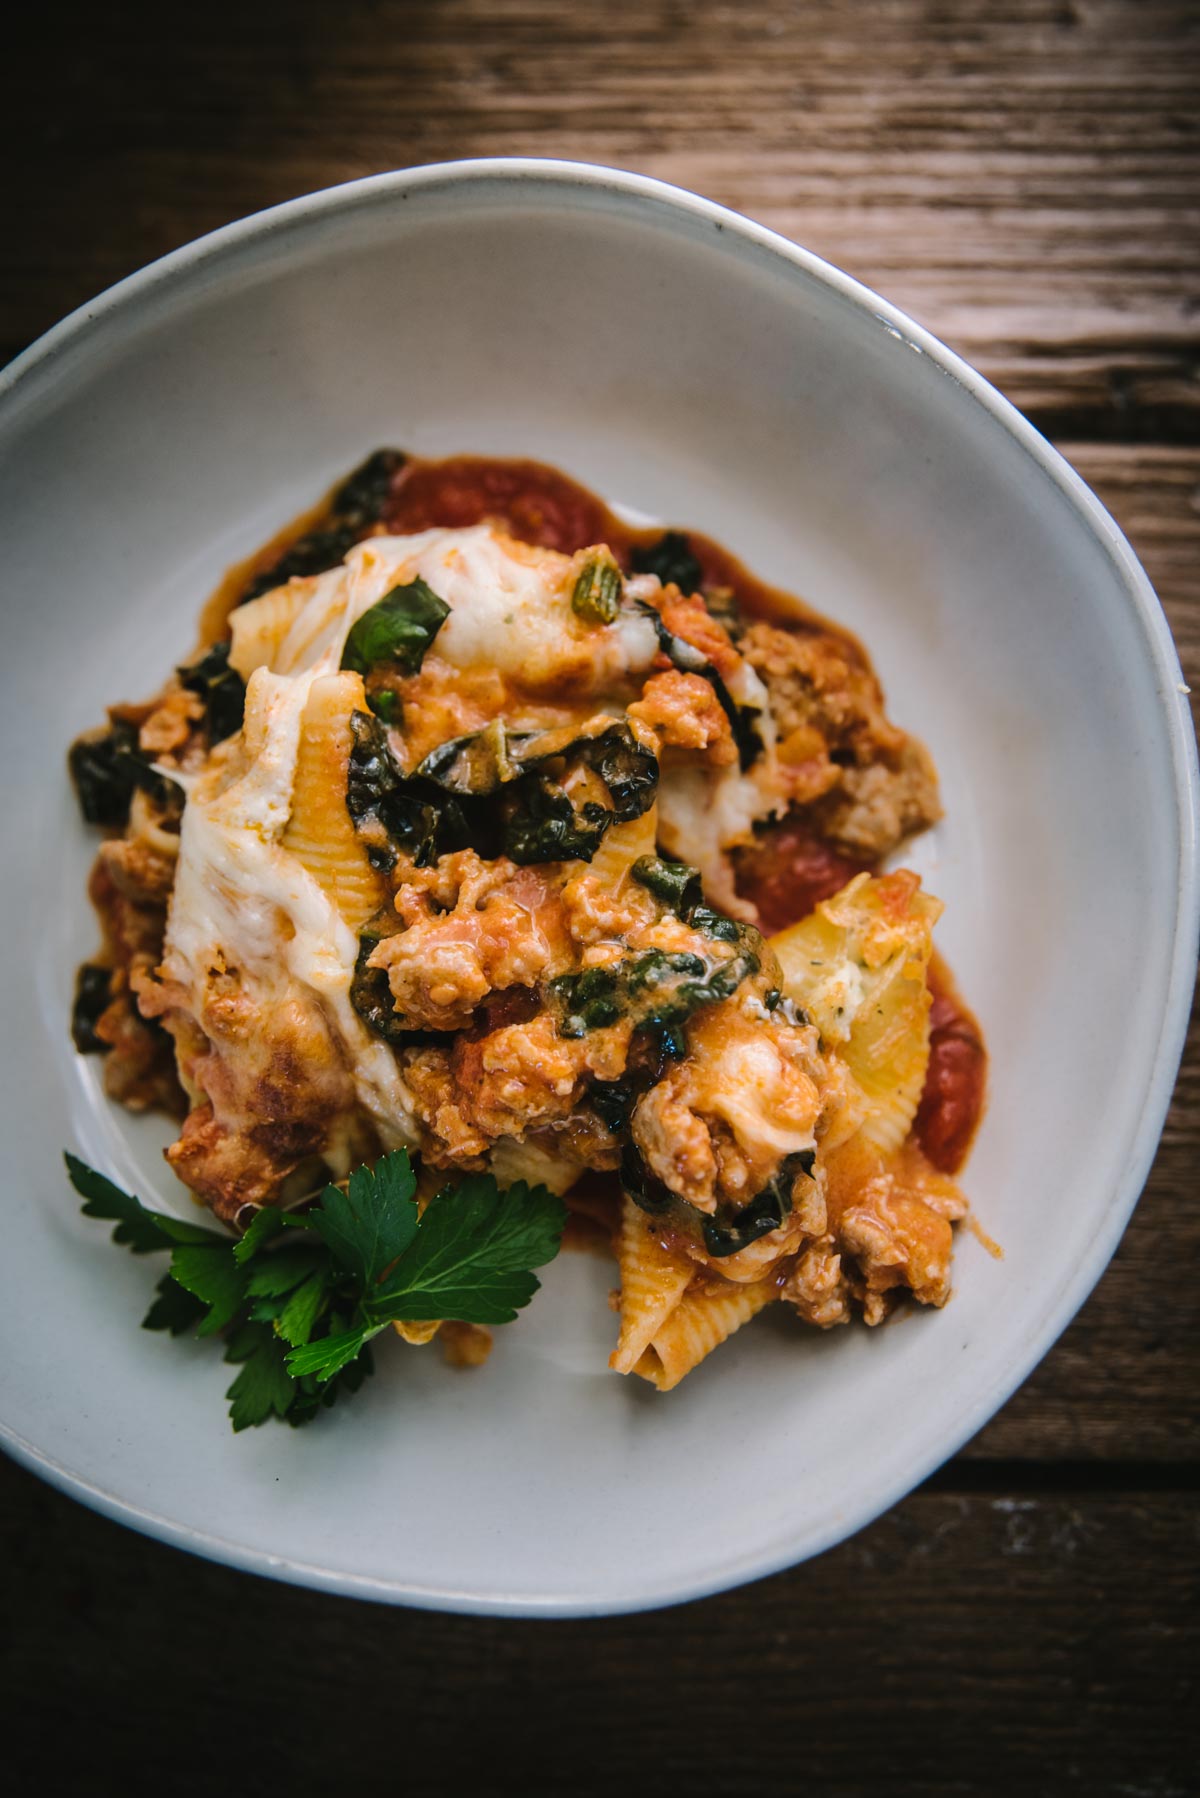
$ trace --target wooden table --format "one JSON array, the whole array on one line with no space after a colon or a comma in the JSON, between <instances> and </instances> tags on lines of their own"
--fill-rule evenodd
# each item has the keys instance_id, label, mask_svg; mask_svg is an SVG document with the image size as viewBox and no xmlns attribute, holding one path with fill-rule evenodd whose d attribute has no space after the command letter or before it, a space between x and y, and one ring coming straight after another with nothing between
<instances>
[{"instance_id":1,"label":"wooden table","mask_svg":"<svg viewBox=\"0 0 1200 1798\"><path fill-rule=\"evenodd\" d=\"M881 290L973 361L1062 449L1124 526L1163 600L1193 686L1200 681L1200 14L1160 0L645 1L638 6L547 0L293 1L233 6L27 9L1 125L10 190L0 296L0 351L11 354L101 287L201 232L297 193L394 166L488 154L553 154L630 167L692 187L775 227ZM274 1585L189 1559L105 1523L6 1464L0 1469L12 1639L4 1680L18 1738L75 1786L117 1765L179 1796L259 1782L489 1792L512 1783L531 1791L863 1792L879 1778L890 1793L1180 1794L1193 1788L1197 1743L1187 1655L1195 1650L1200 1039L1194 1031L1155 1168L1117 1258L1081 1315L1026 1386L960 1456L880 1522L820 1560L737 1593L652 1616L594 1623L511 1623L399 1613Z\"/></svg>"}]
</instances>

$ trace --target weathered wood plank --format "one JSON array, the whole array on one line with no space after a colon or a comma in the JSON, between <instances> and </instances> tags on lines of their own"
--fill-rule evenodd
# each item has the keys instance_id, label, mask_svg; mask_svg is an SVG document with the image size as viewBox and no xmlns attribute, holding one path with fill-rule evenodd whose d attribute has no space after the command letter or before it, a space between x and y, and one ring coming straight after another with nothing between
<instances>
[{"instance_id":1,"label":"weathered wood plank","mask_svg":"<svg viewBox=\"0 0 1200 1798\"><path fill-rule=\"evenodd\" d=\"M1135 0L960 0L937 5L901 0L863 12L834 0L756 0L562 7L557 0L389 0L340 6L275 4L203 7L165 25L160 11L138 6L24 20L32 58L0 125L24 177L12 199L7 278L0 292L0 346L14 350L101 286L214 225L297 193L385 168L480 154L558 154L631 167L705 192L781 230L878 288L951 342L1045 426L1117 437L1193 437L1200 428L1200 33L1193 7Z\"/></svg>"},{"instance_id":2,"label":"weathered wood plank","mask_svg":"<svg viewBox=\"0 0 1200 1798\"><path fill-rule=\"evenodd\" d=\"M1177 1494L917 1494L842 1548L773 1580L698 1604L636 1618L550 1624L408 1614L271 1584L182 1556L83 1511L8 1464L0 1465L0 1541L9 1575L4 1667L11 1759L51 1754L58 1783L71 1790L118 1766L186 1798L228 1781L245 1790L276 1790L308 1766L331 1773L336 1759L360 1789L418 1781L421 1791L601 1794L666 1789L758 1798L765 1790L913 1794L1141 1794L1166 1798L1189 1791L1197 1727L1189 1697L1197 1634L1194 1504Z\"/></svg>"},{"instance_id":3,"label":"weathered wood plank","mask_svg":"<svg viewBox=\"0 0 1200 1798\"><path fill-rule=\"evenodd\" d=\"M1149 446L1120 448L1060 441L1061 451L1095 491L1125 531L1143 563L1167 614L1179 651L1185 679L1191 687L1194 709L1200 696L1200 450Z\"/></svg>"}]
</instances>

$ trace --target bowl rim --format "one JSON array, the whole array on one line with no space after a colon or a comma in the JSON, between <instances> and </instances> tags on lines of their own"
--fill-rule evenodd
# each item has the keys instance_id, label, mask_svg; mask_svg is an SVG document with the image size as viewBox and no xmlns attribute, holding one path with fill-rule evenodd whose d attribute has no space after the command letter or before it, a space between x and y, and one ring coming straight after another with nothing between
<instances>
[{"instance_id":1,"label":"bowl rim","mask_svg":"<svg viewBox=\"0 0 1200 1798\"><path fill-rule=\"evenodd\" d=\"M801 1532L739 1555L688 1580L656 1589L536 1599L423 1587L402 1579L354 1574L244 1546L231 1537L183 1524L106 1489L0 1423L0 1443L14 1459L88 1507L154 1538L242 1570L351 1596L455 1612L509 1616L590 1616L631 1612L689 1601L769 1575L834 1546L874 1521L958 1452L1022 1384L1074 1317L1108 1266L1139 1196L1160 1138L1186 1036L1200 933L1200 784L1194 728L1180 698L1187 694L1170 628L1149 580L1120 529L1074 469L988 381L904 312L822 258L729 208L656 178L598 164L554 158L494 157L434 163L372 175L302 195L218 228L150 263L76 308L0 371L0 424L28 398L36 404L42 379L89 334L112 335L147 302L187 287L200 271L237 259L239 251L297 231L332 214L398 206L412 193L484 182L501 186L591 189L606 194L630 217L665 208L722 233L743 255L757 252L829 290L915 350L963 390L1032 458L1106 550L1138 626L1156 681L1171 760L1179 853L1162 1028L1147 1075L1142 1116L1089 1249L1020 1355L981 1389L973 1403L905 1473L890 1478L806 1539Z\"/></svg>"}]
</instances>

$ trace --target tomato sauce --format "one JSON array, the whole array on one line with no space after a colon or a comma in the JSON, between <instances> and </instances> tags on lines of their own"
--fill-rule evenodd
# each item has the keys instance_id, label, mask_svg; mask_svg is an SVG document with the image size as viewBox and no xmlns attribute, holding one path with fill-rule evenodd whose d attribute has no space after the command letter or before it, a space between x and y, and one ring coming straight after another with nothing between
<instances>
[{"instance_id":1,"label":"tomato sauce","mask_svg":"<svg viewBox=\"0 0 1200 1798\"><path fill-rule=\"evenodd\" d=\"M930 1064L914 1127L922 1151L938 1170L953 1175L963 1167L985 1106L987 1058L979 1025L957 991L947 967L935 953L928 975L932 995Z\"/></svg>"},{"instance_id":2,"label":"tomato sauce","mask_svg":"<svg viewBox=\"0 0 1200 1798\"><path fill-rule=\"evenodd\" d=\"M628 573L636 551L650 549L663 541L664 529L631 527L582 486L547 465L529 460L459 456L437 461L409 458L397 475L381 519L386 530L411 533L436 526L462 527L493 520L521 541L569 553L605 542ZM856 660L866 664L866 653L849 632L818 615L793 596L758 579L739 560L710 538L688 529L685 546L700 567L700 583L707 592L728 591L745 610L805 630L829 632L848 646Z\"/></svg>"},{"instance_id":3,"label":"tomato sauce","mask_svg":"<svg viewBox=\"0 0 1200 1798\"><path fill-rule=\"evenodd\" d=\"M542 464L527 461L458 457L435 463L410 459L400 472L381 518L387 530L399 534L412 533L435 527L462 528L490 520L501 522L511 535L524 542L569 554L606 539L611 526L607 508L575 483Z\"/></svg>"},{"instance_id":4,"label":"tomato sauce","mask_svg":"<svg viewBox=\"0 0 1200 1798\"><path fill-rule=\"evenodd\" d=\"M872 869L872 863L846 856L812 832L794 813L774 825L768 825L752 848L739 854L737 891L757 907L764 935L773 935L808 915L816 905L839 891L858 873Z\"/></svg>"}]
</instances>

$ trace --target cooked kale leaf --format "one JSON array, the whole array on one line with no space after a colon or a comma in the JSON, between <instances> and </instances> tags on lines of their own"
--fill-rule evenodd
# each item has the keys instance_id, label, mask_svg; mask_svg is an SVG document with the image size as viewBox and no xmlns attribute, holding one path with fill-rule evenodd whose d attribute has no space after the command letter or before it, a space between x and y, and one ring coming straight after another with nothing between
<instances>
[{"instance_id":1,"label":"cooked kale leaf","mask_svg":"<svg viewBox=\"0 0 1200 1798\"><path fill-rule=\"evenodd\" d=\"M675 585L687 596L700 590L703 573L701 564L692 551L687 536L679 531L667 531L655 544L634 547L631 553L631 566L636 574L655 574L663 586Z\"/></svg>"},{"instance_id":2,"label":"cooked kale leaf","mask_svg":"<svg viewBox=\"0 0 1200 1798\"><path fill-rule=\"evenodd\" d=\"M448 791L461 795L487 796L493 793L501 786L518 778L522 771L519 759L522 748L530 739L529 733L510 733L499 719L481 730L448 740L432 751L418 766L415 774L436 782Z\"/></svg>"},{"instance_id":3,"label":"cooked kale leaf","mask_svg":"<svg viewBox=\"0 0 1200 1798\"><path fill-rule=\"evenodd\" d=\"M619 1176L622 1188L640 1209L652 1216L663 1216L675 1210L685 1212L694 1211L650 1171L635 1143L630 1139L624 1146Z\"/></svg>"},{"instance_id":4,"label":"cooked kale leaf","mask_svg":"<svg viewBox=\"0 0 1200 1798\"><path fill-rule=\"evenodd\" d=\"M355 970L350 987L350 1000L356 1012L367 1026L387 1041L398 1044L409 1036L403 1017L397 1015L386 969L368 967L367 962L381 938L365 933L360 938Z\"/></svg>"},{"instance_id":5,"label":"cooked kale leaf","mask_svg":"<svg viewBox=\"0 0 1200 1798\"><path fill-rule=\"evenodd\" d=\"M110 1046L97 1035L95 1026L111 1001L111 968L85 962L78 970L71 1019L71 1035L77 1051L82 1054L107 1052Z\"/></svg>"},{"instance_id":6,"label":"cooked kale leaf","mask_svg":"<svg viewBox=\"0 0 1200 1798\"><path fill-rule=\"evenodd\" d=\"M631 871L632 877L669 907L678 916L687 921L692 910L703 902L699 870L683 862L648 855L636 859Z\"/></svg>"},{"instance_id":7,"label":"cooked kale leaf","mask_svg":"<svg viewBox=\"0 0 1200 1798\"><path fill-rule=\"evenodd\" d=\"M591 1084L587 1096L589 1103L607 1129L614 1135L621 1136L628 1130L633 1108L639 1095L637 1083L633 1080L608 1081L596 1081Z\"/></svg>"},{"instance_id":8,"label":"cooked kale leaf","mask_svg":"<svg viewBox=\"0 0 1200 1798\"><path fill-rule=\"evenodd\" d=\"M378 664L390 663L404 675L413 675L419 670L425 655L451 608L418 576L413 581L396 586L358 618L348 634L341 659L341 668L365 675Z\"/></svg>"},{"instance_id":9,"label":"cooked kale leaf","mask_svg":"<svg viewBox=\"0 0 1200 1798\"><path fill-rule=\"evenodd\" d=\"M333 499L327 524L298 538L271 566L252 578L239 604L256 597L293 578L308 577L338 566L348 552L381 517L396 476L407 460L401 450L383 449L373 453L338 489Z\"/></svg>"},{"instance_id":10,"label":"cooked kale leaf","mask_svg":"<svg viewBox=\"0 0 1200 1798\"><path fill-rule=\"evenodd\" d=\"M618 822L631 821L643 815L654 802L659 776L659 767L656 757L637 740L628 724L622 721L611 724L597 736L578 738L565 753L569 764L573 758L598 774L608 789L614 815Z\"/></svg>"},{"instance_id":11,"label":"cooked kale leaf","mask_svg":"<svg viewBox=\"0 0 1200 1798\"><path fill-rule=\"evenodd\" d=\"M659 773L657 758L638 742L628 724L617 720L595 736L584 736L548 753L539 753L538 738L531 739L519 749L517 765L524 772L513 782L505 801L504 849L513 860L523 864L569 859L591 860L613 821L625 822L643 815L654 801ZM572 773L585 768L597 775L607 790L608 805L590 797L580 800L566 785Z\"/></svg>"},{"instance_id":12,"label":"cooked kale leaf","mask_svg":"<svg viewBox=\"0 0 1200 1798\"><path fill-rule=\"evenodd\" d=\"M85 822L110 827L122 827L128 820L133 791L142 789L162 804L182 804L183 794L178 785L157 772L148 757L138 748L138 732L131 724L115 723L106 730L81 737L72 744L68 756L69 770Z\"/></svg>"},{"instance_id":13,"label":"cooked kale leaf","mask_svg":"<svg viewBox=\"0 0 1200 1798\"><path fill-rule=\"evenodd\" d=\"M613 812L596 801L587 801L578 807L566 791L546 777L526 775L513 795L504 830L504 851L515 863L526 865L565 860L591 861L613 819Z\"/></svg>"},{"instance_id":14,"label":"cooked kale leaf","mask_svg":"<svg viewBox=\"0 0 1200 1798\"><path fill-rule=\"evenodd\" d=\"M589 768L598 774L608 790L613 818L623 822L639 817L653 804L658 780L657 758L638 741L627 722L615 719L597 733L559 742L560 733L509 733L498 720L477 733L450 740L428 755L416 771L459 794L488 795L507 785L515 787L531 775L561 781L578 768Z\"/></svg>"},{"instance_id":15,"label":"cooked kale leaf","mask_svg":"<svg viewBox=\"0 0 1200 1798\"><path fill-rule=\"evenodd\" d=\"M815 1166L815 1150L803 1150L785 1158L770 1181L752 1201L737 1210L720 1208L715 1217L704 1217L702 1227L705 1244L711 1256L720 1258L733 1254L782 1225L792 1211L794 1182L801 1175L811 1177Z\"/></svg>"},{"instance_id":16,"label":"cooked kale leaf","mask_svg":"<svg viewBox=\"0 0 1200 1798\"><path fill-rule=\"evenodd\" d=\"M326 571L339 565L361 536L357 526L346 523L307 533L290 546L272 566L253 577L239 603L244 603L295 578L306 578Z\"/></svg>"},{"instance_id":17,"label":"cooked kale leaf","mask_svg":"<svg viewBox=\"0 0 1200 1798\"><path fill-rule=\"evenodd\" d=\"M392 868L401 850L420 867L429 865L441 855L474 845L481 853L496 852L485 840L487 820L459 796L419 772L406 776L392 755L383 726L371 714L355 711L350 719L353 739L349 760L346 802L352 821L363 836L369 860L382 871Z\"/></svg>"},{"instance_id":18,"label":"cooked kale leaf","mask_svg":"<svg viewBox=\"0 0 1200 1798\"><path fill-rule=\"evenodd\" d=\"M333 514L345 524L365 530L378 521L394 486L396 476L404 466L407 459L403 451L392 448L385 448L375 451L342 484L335 493L332 506Z\"/></svg>"},{"instance_id":19,"label":"cooked kale leaf","mask_svg":"<svg viewBox=\"0 0 1200 1798\"><path fill-rule=\"evenodd\" d=\"M222 741L240 729L244 720L245 685L239 674L229 664L230 643L225 641L212 646L198 662L178 670L182 686L203 698L205 705L205 721L211 745Z\"/></svg>"},{"instance_id":20,"label":"cooked kale leaf","mask_svg":"<svg viewBox=\"0 0 1200 1798\"><path fill-rule=\"evenodd\" d=\"M577 1039L593 1029L610 1026L623 1017L632 1017L635 1027L657 1033L670 1033L697 1008L727 1000L744 980L759 972L760 961L749 941L736 954L727 958L655 949L639 951L618 961L558 977L550 984L562 1014L560 1028L563 1035Z\"/></svg>"},{"instance_id":21,"label":"cooked kale leaf","mask_svg":"<svg viewBox=\"0 0 1200 1798\"><path fill-rule=\"evenodd\" d=\"M698 1221L707 1251L716 1259L732 1255L782 1225L792 1211L794 1182L801 1175L812 1177L816 1152L806 1149L785 1158L770 1181L754 1199L740 1209L720 1208L714 1217L700 1214L652 1173L634 1143L626 1143L619 1176L625 1193L645 1212L656 1217L672 1213L681 1220Z\"/></svg>"},{"instance_id":22,"label":"cooked kale leaf","mask_svg":"<svg viewBox=\"0 0 1200 1798\"><path fill-rule=\"evenodd\" d=\"M521 865L571 859L590 861L611 823L641 816L653 802L658 776L657 759L637 741L627 723L616 720L599 733L562 743L545 735L507 734L502 724L442 744L408 776L398 767L378 720L354 713L347 806L376 867L394 866L397 850L410 855L418 866L430 865L438 856L468 847L491 859L503 853ZM575 782L567 785L582 770L590 770L603 785L607 803Z\"/></svg>"},{"instance_id":23,"label":"cooked kale leaf","mask_svg":"<svg viewBox=\"0 0 1200 1798\"><path fill-rule=\"evenodd\" d=\"M762 938L752 927L734 920L710 906L703 900L699 872L688 864L654 856L639 857L631 870L633 878L670 907L683 921L713 940L742 944L758 962L757 947Z\"/></svg>"}]
</instances>

